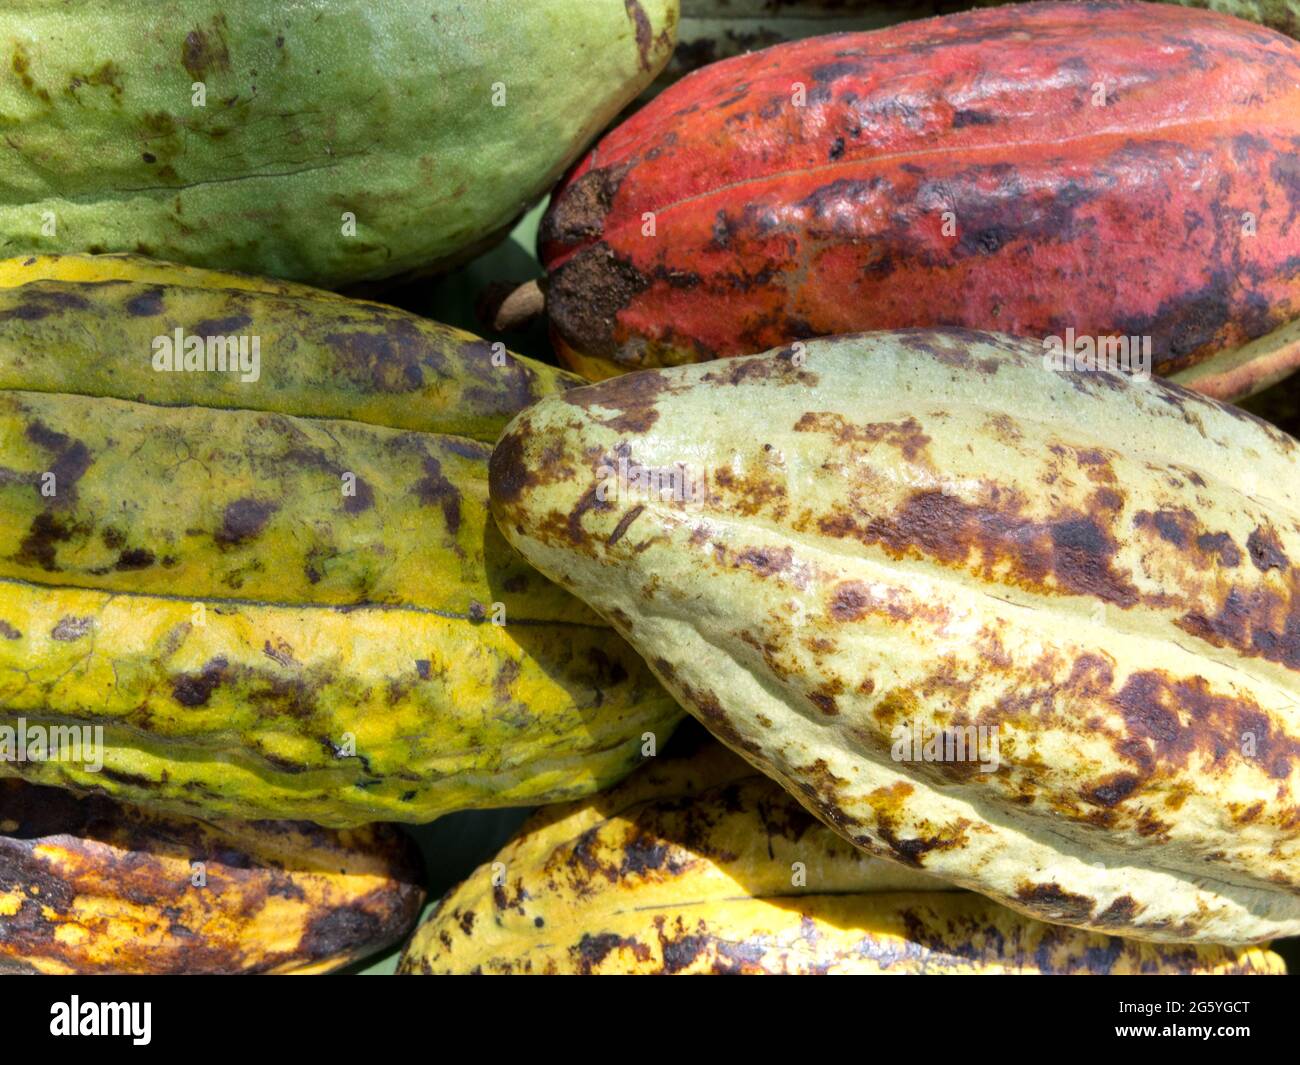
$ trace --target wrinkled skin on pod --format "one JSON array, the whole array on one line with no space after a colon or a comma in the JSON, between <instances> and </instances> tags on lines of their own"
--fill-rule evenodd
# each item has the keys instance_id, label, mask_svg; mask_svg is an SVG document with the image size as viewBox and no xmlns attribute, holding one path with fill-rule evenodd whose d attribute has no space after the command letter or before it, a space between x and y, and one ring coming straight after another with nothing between
<instances>
[{"instance_id":1,"label":"wrinkled skin on pod","mask_svg":"<svg viewBox=\"0 0 1300 1065\"><path fill-rule=\"evenodd\" d=\"M1296 622L1300 565L1300 444L1249 414L1163 382L1098 372L1048 372L1041 344L968 331L915 330L819 340L765 356L635 374L549 398L516 418L494 450L489 491L501 531L543 572L577 593L631 641L678 699L719 737L784 784L825 821L865 850L938 875L1040 919L1155 941L1247 943L1300 932L1300 647Z\"/></svg>"},{"instance_id":2,"label":"wrinkled skin on pod","mask_svg":"<svg viewBox=\"0 0 1300 1065\"><path fill-rule=\"evenodd\" d=\"M0 779L0 973L89 974L170 974L315 973L332 971L398 941L416 921L423 901L418 854L410 840L386 824L336 832L303 822L218 822L163 815L98 797L79 798L65 791Z\"/></svg>"},{"instance_id":3,"label":"wrinkled skin on pod","mask_svg":"<svg viewBox=\"0 0 1300 1065\"><path fill-rule=\"evenodd\" d=\"M8 140L0 165L0 237L7 248L48 252L135 252L206 267L241 270L333 286L451 264L496 240L667 62L675 40L678 0L474 0L320 0L282 5L248 0L82 0L74 5L16 2L0 10L6 76L0 95Z\"/></svg>"},{"instance_id":4,"label":"wrinkled skin on pod","mask_svg":"<svg viewBox=\"0 0 1300 1065\"><path fill-rule=\"evenodd\" d=\"M400 973L729 974L1084 974L1170 973L1261 974L1285 972L1282 960L1264 948L1147 943L1042 923L923 874L864 854L811 817L793 796L721 746L710 743L689 758L657 758L616 788L584 801L540 812L499 854L446 896L410 941L399 968Z\"/></svg>"},{"instance_id":5,"label":"wrinkled skin on pod","mask_svg":"<svg viewBox=\"0 0 1300 1065\"><path fill-rule=\"evenodd\" d=\"M1300 316L1300 224L1296 162L1300 140L1300 43L1253 24L1214 13L1161 4L1040 3L969 12L858 34L812 38L716 63L672 87L604 137L555 192L540 232L551 330L563 359L587 377L755 352L815 336L904 327L961 326L1035 337L1135 337L1145 344L1148 367L1163 375L1193 373L1189 386L1227 400L1261 389L1300 365L1300 338L1273 335Z\"/></svg>"},{"instance_id":6,"label":"wrinkled skin on pod","mask_svg":"<svg viewBox=\"0 0 1300 1065\"><path fill-rule=\"evenodd\" d=\"M342 827L376 820L427 821L451 810L571 798L612 782L640 762L645 733L665 739L680 712L636 654L585 605L532 570L504 541L486 510L488 444L511 413L574 382L568 375L378 304L358 303L305 288L120 257L29 258L0 263L0 775L94 791L176 812L246 818L291 817ZM260 338L260 372L250 381L229 371L155 371L153 338ZM17 757L25 724L67 730L72 757Z\"/></svg>"}]
</instances>

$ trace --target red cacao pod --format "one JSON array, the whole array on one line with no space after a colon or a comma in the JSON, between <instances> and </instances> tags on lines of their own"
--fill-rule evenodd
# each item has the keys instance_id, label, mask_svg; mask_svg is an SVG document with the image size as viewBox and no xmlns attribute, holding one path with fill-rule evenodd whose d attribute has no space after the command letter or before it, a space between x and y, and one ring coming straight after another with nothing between
<instances>
[{"instance_id":1,"label":"red cacao pod","mask_svg":"<svg viewBox=\"0 0 1300 1065\"><path fill-rule=\"evenodd\" d=\"M564 360L589 376L763 350L811 336L916 326L965 326L1025 336L1148 337L1154 373L1195 373L1194 387L1231 399L1280 378L1300 359L1300 343L1283 327L1300 316L1300 44L1272 31L1217 13L1160 4L1040 3L974 11L863 33L812 38L713 64L685 78L607 135L558 188L540 234L553 336ZM1244 366L1238 349L1283 328L1284 344L1256 344Z\"/></svg>"}]
</instances>

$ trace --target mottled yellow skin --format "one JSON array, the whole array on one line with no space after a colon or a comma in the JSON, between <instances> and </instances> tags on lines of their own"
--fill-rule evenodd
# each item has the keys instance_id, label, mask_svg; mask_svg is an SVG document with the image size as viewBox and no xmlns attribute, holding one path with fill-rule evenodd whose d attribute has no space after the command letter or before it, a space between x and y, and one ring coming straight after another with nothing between
<instances>
[{"instance_id":1,"label":"mottled yellow skin","mask_svg":"<svg viewBox=\"0 0 1300 1065\"><path fill-rule=\"evenodd\" d=\"M589 609L540 575L504 542L487 512L487 445L457 437L387 429L357 422L289 417L252 411L159 406L75 395L0 391L0 546L0 576L42 583L129 592L232 598L267 603L378 604L424 607L458 617L488 614L493 603L504 603L508 618L602 624ZM43 495L38 487L45 471L55 471L54 495Z\"/></svg>"},{"instance_id":2,"label":"mottled yellow skin","mask_svg":"<svg viewBox=\"0 0 1300 1065\"><path fill-rule=\"evenodd\" d=\"M536 573L506 544L486 513L487 444L436 427L493 438L506 417L539 395L566 388L565 374L489 351L482 341L380 305L349 301L303 288L117 257L61 257L0 264L0 279L38 278L0 289L0 724L104 726L104 770L76 761L0 761L0 774L108 794L170 810L248 818L293 817L341 827L375 820L426 821L452 810L566 799L608 784L639 762L644 732L665 740L680 712L640 660L589 608ZM149 335L177 324L197 334L204 318L215 328L262 336L262 378L243 385L212 373L158 373L151 369Z\"/></svg>"},{"instance_id":3,"label":"mottled yellow skin","mask_svg":"<svg viewBox=\"0 0 1300 1065\"><path fill-rule=\"evenodd\" d=\"M689 759L659 758L607 793L537 814L499 854L446 896L413 937L398 968L400 973L599 973L851 973L856 974L1283 973L1283 961L1266 949L1151 944L1045 924L906 868L868 856L813 819L791 795L740 759L711 742Z\"/></svg>"},{"instance_id":4,"label":"mottled yellow skin","mask_svg":"<svg viewBox=\"0 0 1300 1065\"><path fill-rule=\"evenodd\" d=\"M1165 383L1092 372L1048 372L1040 344L966 331L917 330L813 341L783 353L619 378L544 401L515 419L493 452L490 492L501 530L540 570L581 595L635 645L685 707L862 848L952 880L1041 919L1151 940L1244 943L1300 933L1300 546L1300 444L1239 410ZM997 758L927 757L895 746L919 728L971 741L980 727L998 738ZM633 468L686 469L696 493L683 499L608 483L617 456Z\"/></svg>"},{"instance_id":5,"label":"mottled yellow skin","mask_svg":"<svg viewBox=\"0 0 1300 1065\"><path fill-rule=\"evenodd\" d=\"M314 417L342 418L393 428L457 434L491 443L512 414L543 396L581 382L570 373L510 353L471 334L379 303L345 299L309 286L162 263L136 256L46 255L0 260L0 388L112 397L164 405L246 409ZM178 327L185 336L243 336L259 338L259 377L247 382L233 372L157 372L153 364L155 337L174 337Z\"/></svg>"},{"instance_id":6,"label":"mottled yellow skin","mask_svg":"<svg viewBox=\"0 0 1300 1065\"><path fill-rule=\"evenodd\" d=\"M0 580L0 688L1 724L103 725L104 769L69 761L0 761L0 776L20 775L34 782L91 789L165 809L234 817L294 817L339 827L377 820L425 822L458 808L520 805L573 797L607 785L639 763L643 732L667 739L677 709L628 646L601 626L518 620L505 626L411 609L265 606L47 587ZM196 624L196 604L204 605L203 624Z\"/></svg>"},{"instance_id":7,"label":"mottled yellow skin","mask_svg":"<svg viewBox=\"0 0 1300 1065\"><path fill-rule=\"evenodd\" d=\"M56 254L23 255L0 259L0 288L12 288L40 280L60 281L74 283L99 283L107 281L217 289L225 289L321 299L347 300L344 296L305 284L252 274L216 270L157 260L131 253L79 254Z\"/></svg>"},{"instance_id":8,"label":"mottled yellow skin","mask_svg":"<svg viewBox=\"0 0 1300 1065\"><path fill-rule=\"evenodd\" d=\"M423 898L417 852L409 840L387 825L332 832L303 822L216 822L164 815L97 797L85 798L12 780L0 780L0 972L59 974L324 973L379 950L402 936L417 918Z\"/></svg>"}]
</instances>

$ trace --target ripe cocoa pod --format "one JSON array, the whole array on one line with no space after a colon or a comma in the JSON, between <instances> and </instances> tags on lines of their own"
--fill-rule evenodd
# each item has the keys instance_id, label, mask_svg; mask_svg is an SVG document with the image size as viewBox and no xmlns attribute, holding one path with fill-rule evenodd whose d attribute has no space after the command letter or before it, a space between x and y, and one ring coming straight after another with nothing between
<instances>
[{"instance_id":1,"label":"ripe cocoa pod","mask_svg":"<svg viewBox=\"0 0 1300 1065\"><path fill-rule=\"evenodd\" d=\"M450 425L491 439L509 411L568 383L566 374L492 354L480 340L394 311L276 283L268 286L136 261L62 258L0 267L0 775L92 791L176 812L248 818L305 818L340 827L376 820L426 821L450 810L571 798L612 782L640 762L645 732L666 738L680 711L632 650L579 601L537 574L506 544L487 515L487 444L467 437L408 428ZM202 338L237 333L263 341L257 380L226 371L154 372L150 336L174 330ZM32 728L69 736L72 758L19 756Z\"/></svg>"},{"instance_id":2,"label":"ripe cocoa pod","mask_svg":"<svg viewBox=\"0 0 1300 1065\"><path fill-rule=\"evenodd\" d=\"M0 779L0 973L85 974L174 974L315 973L332 971L398 941L417 920L423 900L418 854L410 840L388 825L337 832L296 822L217 822L162 815L97 796L78 798L65 791Z\"/></svg>"},{"instance_id":3,"label":"ripe cocoa pod","mask_svg":"<svg viewBox=\"0 0 1300 1065\"><path fill-rule=\"evenodd\" d=\"M863 854L809 816L791 795L730 752L712 743L689 759L657 758L610 792L537 814L500 853L448 894L410 940L399 973L728 974L1125 974L1130 973L1281 974L1284 962L1266 948L1153 944L1044 924L936 879Z\"/></svg>"},{"instance_id":4,"label":"ripe cocoa pod","mask_svg":"<svg viewBox=\"0 0 1300 1065\"><path fill-rule=\"evenodd\" d=\"M1040 919L1155 941L1244 943L1300 933L1300 697L1300 639L1295 622L1300 566L1300 443L1242 411L1164 382L1098 372L1047 372L1037 343L975 332L915 330L812 341L783 353L630 375L546 399L514 420L492 454L490 490L494 515L509 540L541 571L582 596L638 649L677 698L714 733L782 782L829 824L862 848L938 875Z\"/></svg>"},{"instance_id":5,"label":"ripe cocoa pod","mask_svg":"<svg viewBox=\"0 0 1300 1065\"><path fill-rule=\"evenodd\" d=\"M581 383L580 378L510 352L466 332L378 303L347 299L309 286L181 266L131 255L45 255L0 259L0 389L71 393L180 406L246 409L313 417L340 418L393 428L452 434L492 443L511 416L545 394ZM183 338L240 335L257 337L260 356L256 381L234 372L158 372L154 360L158 339L174 341L178 329Z\"/></svg>"},{"instance_id":6,"label":"ripe cocoa pod","mask_svg":"<svg viewBox=\"0 0 1300 1065\"><path fill-rule=\"evenodd\" d=\"M1300 317L1300 224L1296 217L1296 144L1300 139L1300 43L1217 13L1159 4L1038 3L969 12L868 33L809 39L717 63L674 86L606 136L555 192L540 234L553 335L564 360L588 377L751 352L819 335L916 326L963 326L1029 336L1142 338L1154 371L1167 375L1199 367L1195 388L1227 399L1262 387L1300 364L1300 344L1272 345L1246 370L1236 364L1228 381L1215 374L1218 361Z\"/></svg>"},{"instance_id":7,"label":"ripe cocoa pod","mask_svg":"<svg viewBox=\"0 0 1300 1065\"><path fill-rule=\"evenodd\" d=\"M45 251L132 251L200 266L236 269L334 286L453 263L501 235L524 209L546 192L587 143L651 81L673 51L678 0L559 0L521 4L511 0L322 0L308 4L269 4L261 0L89 0L78 4L74 23L58 5L7 5L0 13L0 36L6 43L6 150L0 162L0 235L6 247Z\"/></svg>"}]
</instances>

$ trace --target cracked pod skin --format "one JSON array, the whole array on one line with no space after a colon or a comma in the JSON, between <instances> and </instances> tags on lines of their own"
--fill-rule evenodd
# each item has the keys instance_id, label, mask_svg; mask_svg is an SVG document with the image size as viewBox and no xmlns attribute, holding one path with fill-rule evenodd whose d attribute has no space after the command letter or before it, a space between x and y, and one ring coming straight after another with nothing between
<instances>
[{"instance_id":1,"label":"cracked pod skin","mask_svg":"<svg viewBox=\"0 0 1300 1065\"><path fill-rule=\"evenodd\" d=\"M409 839L387 824L336 832L303 822L212 822L162 815L100 797L79 798L65 791L0 779L0 973L79 974L185 974L320 973L337 969L400 940L417 920L423 901L417 852Z\"/></svg>"},{"instance_id":2,"label":"cracked pod skin","mask_svg":"<svg viewBox=\"0 0 1300 1065\"><path fill-rule=\"evenodd\" d=\"M680 712L635 653L581 602L535 573L506 543L487 514L488 443L439 428L493 439L510 411L573 383L569 375L497 353L478 339L385 307L287 287L122 258L65 257L0 263L0 725L103 727L103 770L75 760L0 760L0 775L91 791L182 813L248 818L303 818L338 827L378 820L425 822L451 810L567 799L609 784L639 763L643 732L667 735ZM155 373L150 337L249 333L262 339L260 379L243 384L233 373Z\"/></svg>"},{"instance_id":3,"label":"cracked pod skin","mask_svg":"<svg viewBox=\"0 0 1300 1065\"><path fill-rule=\"evenodd\" d=\"M74 5L19 2L0 9L5 78L0 90L7 140L0 166L0 238L7 249L52 252L135 252L204 267L242 270L333 286L453 264L500 237L667 62L675 40L678 0L473 0L310 0L289 4L248 0L83 0ZM193 102L197 83L206 89L202 106Z\"/></svg>"},{"instance_id":4,"label":"cracked pod skin","mask_svg":"<svg viewBox=\"0 0 1300 1065\"><path fill-rule=\"evenodd\" d=\"M719 745L712 743L688 759L657 758L610 792L538 814L496 857L447 895L413 937L399 967L400 974L531 973L594 974L1283 974L1285 965L1265 948L1148 943L1042 923L931 877L864 854L811 817L791 794ZM504 883L493 884L503 865Z\"/></svg>"},{"instance_id":5,"label":"cracked pod skin","mask_svg":"<svg viewBox=\"0 0 1300 1065\"><path fill-rule=\"evenodd\" d=\"M1300 44L1270 30L1214 13L1160 4L1042 3L976 11L859 34L814 38L723 61L682 80L603 138L554 194L539 237L553 337L564 360L587 377L750 353L814 336L903 327L962 326L1033 336L1149 336L1154 370L1165 375L1200 367L1196 389L1227 399L1284 377L1300 359L1300 341L1269 347L1220 381L1215 362L1300 317ZM1104 107L1093 104L1098 83L1107 87Z\"/></svg>"},{"instance_id":6,"label":"cracked pod skin","mask_svg":"<svg viewBox=\"0 0 1300 1065\"><path fill-rule=\"evenodd\" d=\"M1047 373L1038 343L976 332L915 330L808 341L803 350L634 374L546 399L514 420L493 452L490 478L493 513L506 537L540 570L586 600L637 648L684 707L861 848L943 877L1043 920L1155 941L1244 943L1300 933L1300 644L1296 619L1300 553L1300 444L1241 411L1169 384L1097 372ZM1000 744L990 767L895 746L919 729L972 741L981 727Z\"/></svg>"}]
</instances>

